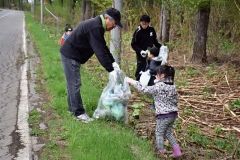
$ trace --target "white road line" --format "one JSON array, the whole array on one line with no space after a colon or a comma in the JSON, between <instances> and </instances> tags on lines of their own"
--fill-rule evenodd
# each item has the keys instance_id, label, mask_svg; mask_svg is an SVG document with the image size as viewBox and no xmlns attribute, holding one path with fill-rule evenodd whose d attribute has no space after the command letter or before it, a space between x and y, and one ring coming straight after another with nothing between
<instances>
[{"instance_id":1,"label":"white road line","mask_svg":"<svg viewBox=\"0 0 240 160\"><path fill-rule=\"evenodd\" d=\"M16 132L20 133L20 137L22 145L24 145L24 148L20 149L17 154L16 160L28 160L32 159L31 156L31 142L29 133L28 118L29 109L28 94L28 81L27 77L28 65L27 53L26 42L25 21L25 16L23 16L23 50L25 58L25 61L21 69L22 69L21 79L20 84L20 102L18 108L18 119L17 123L18 127L18 131Z\"/></svg>"},{"instance_id":2,"label":"white road line","mask_svg":"<svg viewBox=\"0 0 240 160\"><path fill-rule=\"evenodd\" d=\"M11 13L8 13L0 17L0 19L5 17Z\"/></svg>"}]
</instances>

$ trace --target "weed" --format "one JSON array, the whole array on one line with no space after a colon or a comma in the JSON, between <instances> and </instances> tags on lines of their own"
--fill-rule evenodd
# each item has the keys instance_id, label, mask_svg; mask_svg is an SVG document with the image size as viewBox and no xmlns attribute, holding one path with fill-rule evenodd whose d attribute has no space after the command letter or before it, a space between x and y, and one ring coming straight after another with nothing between
<instances>
[{"instance_id":1,"label":"weed","mask_svg":"<svg viewBox=\"0 0 240 160\"><path fill-rule=\"evenodd\" d=\"M40 118L41 120L41 114L35 109L33 109L29 114L28 122L31 127L31 133L29 133L33 136L39 136L44 134L44 131L39 128Z\"/></svg>"},{"instance_id":2,"label":"weed","mask_svg":"<svg viewBox=\"0 0 240 160\"><path fill-rule=\"evenodd\" d=\"M240 109L240 99L238 99L230 103L230 109L235 110L236 109Z\"/></svg>"},{"instance_id":3,"label":"weed","mask_svg":"<svg viewBox=\"0 0 240 160\"><path fill-rule=\"evenodd\" d=\"M192 124L190 125L189 125L187 129L188 135L191 141L192 141L204 147L207 147L210 143L211 145L211 140L206 136L201 134L201 130L200 129L197 125Z\"/></svg>"},{"instance_id":4,"label":"weed","mask_svg":"<svg viewBox=\"0 0 240 160\"><path fill-rule=\"evenodd\" d=\"M187 78L186 77L187 75L185 73L180 71L181 72L176 72L176 79L175 77L176 81L176 83L175 81L177 88L183 88L187 86L188 86Z\"/></svg>"},{"instance_id":5,"label":"weed","mask_svg":"<svg viewBox=\"0 0 240 160\"><path fill-rule=\"evenodd\" d=\"M189 116L193 114L193 109L192 108L188 106L184 106L183 109L184 107L183 112L183 114L187 116Z\"/></svg>"},{"instance_id":6,"label":"weed","mask_svg":"<svg viewBox=\"0 0 240 160\"><path fill-rule=\"evenodd\" d=\"M178 79L176 82L177 88L183 88L189 85L188 84L188 83L186 79Z\"/></svg>"},{"instance_id":7,"label":"weed","mask_svg":"<svg viewBox=\"0 0 240 160\"><path fill-rule=\"evenodd\" d=\"M144 107L144 103L135 103L130 107L134 109L133 110L132 116L136 118L137 119L139 119L139 116L141 108Z\"/></svg>"},{"instance_id":8,"label":"weed","mask_svg":"<svg viewBox=\"0 0 240 160\"><path fill-rule=\"evenodd\" d=\"M236 135L230 134L223 139L219 139L219 138L214 140L214 144L219 148L223 150L227 150L226 151L231 153L232 152L235 150L236 150L236 156L240 156L240 150L239 146L236 145L239 145L239 141L236 137Z\"/></svg>"},{"instance_id":9,"label":"weed","mask_svg":"<svg viewBox=\"0 0 240 160\"><path fill-rule=\"evenodd\" d=\"M34 125L38 124L41 117L41 114L35 109L33 109L29 114L29 116L28 121L30 125Z\"/></svg>"},{"instance_id":10,"label":"weed","mask_svg":"<svg viewBox=\"0 0 240 160\"><path fill-rule=\"evenodd\" d=\"M206 71L206 76L209 78L213 78L214 76L219 75L219 74L215 68L216 68L215 64L210 64L207 68L206 66L207 73Z\"/></svg>"},{"instance_id":11,"label":"weed","mask_svg":"<svg viewBox=\"0 0 240 160\"><path fill-rule=\"evenodd\" d=\"M214 130L217 135L221 134L223 131L221 128L221 126L216 126Z\"/></svg>"},{"instance_id":12,"label":"weed","mask_svg":"<svg viewBox=\"0 0 240 160\"><path fill-rule=\"evenodd\" d=\"M220 50L222 50L221 54L222 53L224 55L230 55L232 52L236 47L234 43L233 43L228 39L223 39L220 44Z\"/></svg>"},{"instance_id":13,"label":"weed","mask_svg":"<svg viewBox=\"0 0 240 160\"><path fill-rule=\"evenodd\" d=\"M211 96L211 94L214 94L215 90L216 89L210 86L204 86L203 91L202 89L203 95L203 97L206 98Z\"/></svg>"},{"instance_id":14,"label":"weed","mask_svg":"<svg viewBox=\"0 0 240 160\"><path fill-rule=\"evenodd\" d=\"M40 136L44 134L45 132L42 130L38 128L33 128L32 126L30 134L32 136Z\"/></svg>"},{"instance_id":15,"label":"weed","mask_svg":"<svg viewBox=\"0 0 240 160\"><path fill-rule=\"evenodd\" d=\"M186 67L186 70L185 68L186 73L189 77L193 77L199 75L199 70L196 69L191 67Z\"/></svg>"}]
</instances>

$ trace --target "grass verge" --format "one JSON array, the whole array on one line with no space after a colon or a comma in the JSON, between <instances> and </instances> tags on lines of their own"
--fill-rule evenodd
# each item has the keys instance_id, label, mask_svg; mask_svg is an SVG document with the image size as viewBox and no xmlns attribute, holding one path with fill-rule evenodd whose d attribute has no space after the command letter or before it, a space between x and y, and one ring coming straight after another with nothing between
<instances>
[{"instance_id":1,"label":"grass verge","mask_svg":"<svg viewBox=\"0 0 240 160\"><path fill-rule=\"evenodd\" d=\"M46 139L46 145L41 155L40 159L72 159L91 160L98 159L96 160L119 159L129 160L136 159L145 159L150 160L155 158L154 154L151 148L151 144L148 142L137 137L131 129L119 123L108 121L95 121L89 124L84 124L77 121L72 117L71 117L67 111L67 105L64 75L59 54L59 47L57 44L57 37L52 36L46 27L39 24L39 22L36 22L30 14L26 13L26 17L27 29L31 35L31 39L34 43L41 57L41 69L43 74L42 76L44 83L44 88L46 88L50 100L44 108L53 112L48 114L50 117L47 122L48 127ZM82 73L82 77L83 85L81 89L84 103L87 107L86 108L88 113L92 114L97 104L98 99L101 93L101 89L97 77L83 68ZM35 124L38 117L38 115L35 110L31 114L30 118Z\"/></svg>"}]
</instances>

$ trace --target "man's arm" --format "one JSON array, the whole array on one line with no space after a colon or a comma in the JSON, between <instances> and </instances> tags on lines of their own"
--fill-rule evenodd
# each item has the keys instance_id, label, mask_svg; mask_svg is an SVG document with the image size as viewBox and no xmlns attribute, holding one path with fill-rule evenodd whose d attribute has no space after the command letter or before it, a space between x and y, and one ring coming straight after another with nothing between
<instances>
[{"instance_id":1,"label":"man's arm","mask_svg":"<svg viewBox=\"0 0 240 160\"><path fill-rule=\"evenodd\" d=\"M142 49L137 42L137 34L139 30L138 28L134 33L132 38L131 45L133 49L134 49L137 54L141 54L140 53Z\"/></svg>"},{"instance_id":2,"label":"man's arm","mask_svg":"<svg viewBox=\"0 0 240 160\"><path fill-rule=\"evenodd\" d=\"M114 69L112 65L113 62L115 61L107 46L106 47L106 42L104 38L104 32L97 28L95 28L89 32L89 42L92 48L95 53L96 56L103 67L109 72L113 71Z\"/></svg>"}]
</instances>

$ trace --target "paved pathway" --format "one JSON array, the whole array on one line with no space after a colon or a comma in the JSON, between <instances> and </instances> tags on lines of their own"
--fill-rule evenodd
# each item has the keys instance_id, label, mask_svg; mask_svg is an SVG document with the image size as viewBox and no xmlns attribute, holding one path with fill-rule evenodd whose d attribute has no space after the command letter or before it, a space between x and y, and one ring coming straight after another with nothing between
<instances>
[{"instance_id":1,"label":"paved pathway","mask_svg":"<svg viewBox=\"0 0 240 160\"><path fill-rule=\"evenodd\" d=\"M19 121L18 117L21 115L18 108L21 104L28 107L28 102L22 103L22 97L23 87L21 87L22 83L26 88L27 84L23 84L22 78L24 78L22 74L23 72L24 56L25 58L24 49L24 40L23 36L24 16L23 12L19 11L1 10L0 13L0 160L18 159L16 157L18 156L20 151L26 147L24 143L19 143L23 141L20 135L24 135L18 129L26 125L22 125L19 127ZM29 90L25 90L26 95ZM25 73L27 68L25 67ZM25 118L23 121L27 119Z\"/></svg>"}]
</instances>

